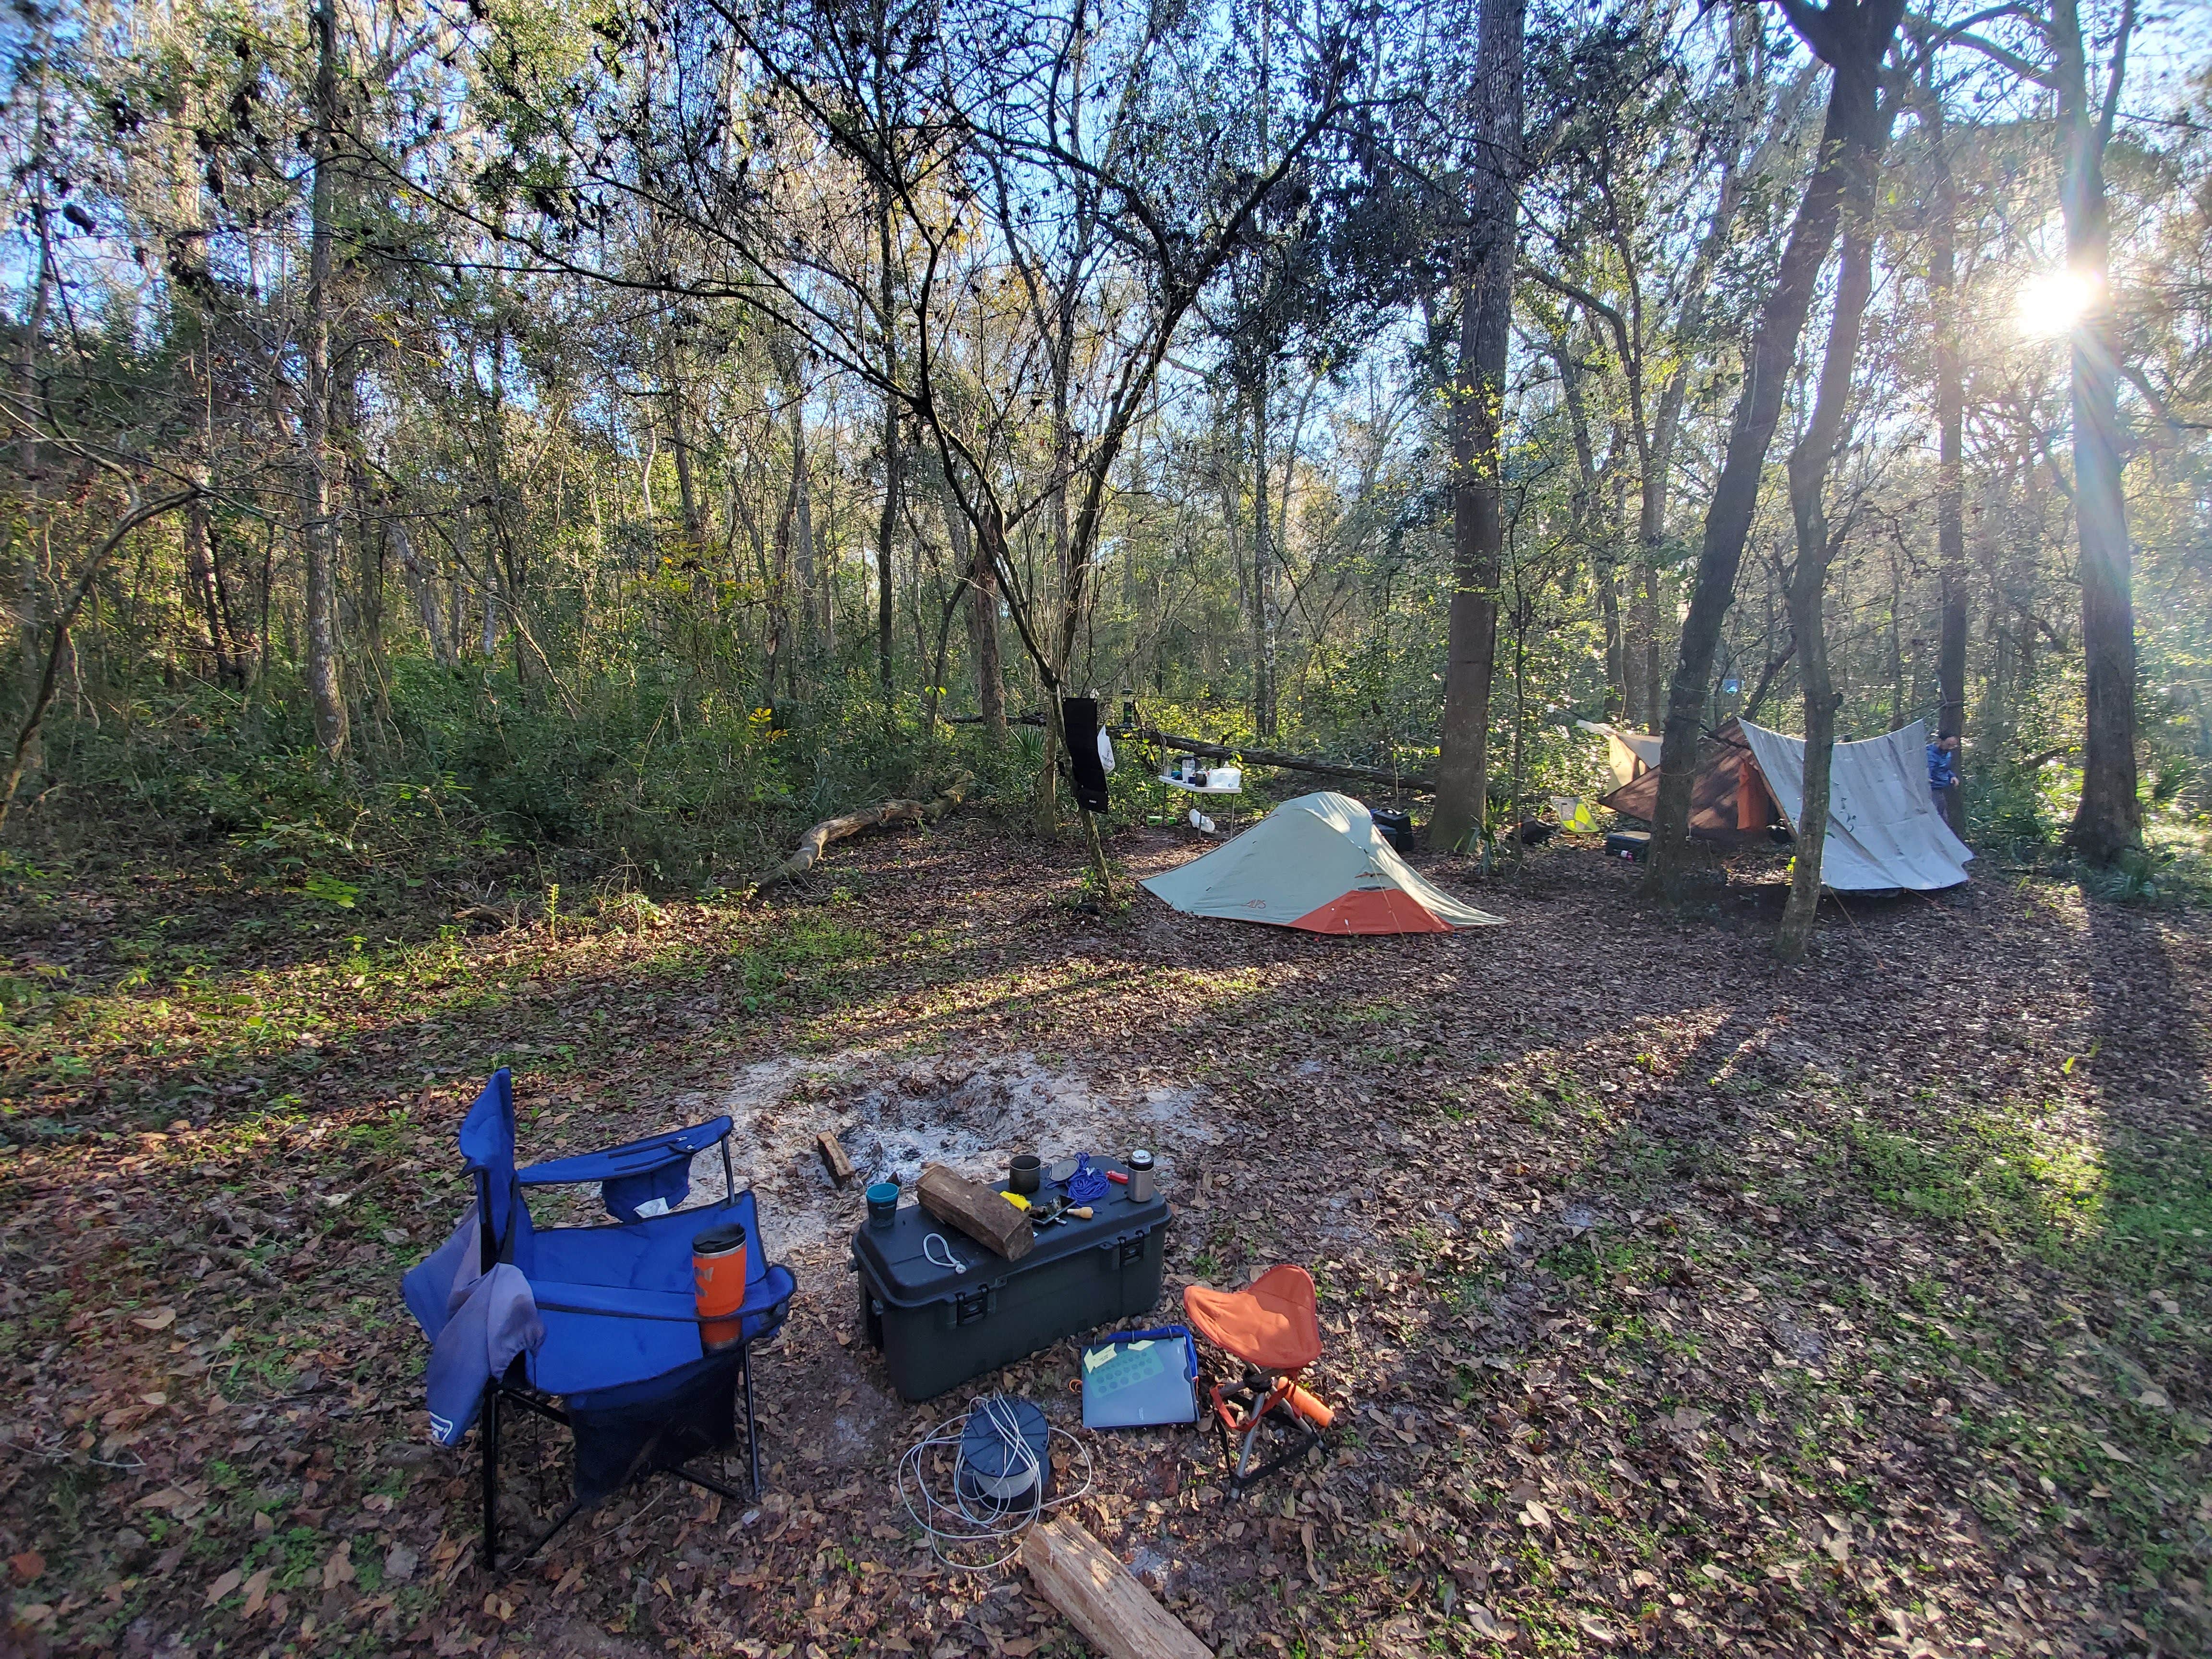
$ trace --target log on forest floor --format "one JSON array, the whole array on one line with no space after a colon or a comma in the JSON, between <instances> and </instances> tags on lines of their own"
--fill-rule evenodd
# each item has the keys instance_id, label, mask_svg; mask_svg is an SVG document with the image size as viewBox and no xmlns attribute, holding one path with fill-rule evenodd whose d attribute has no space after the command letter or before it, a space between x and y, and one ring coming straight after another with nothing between
<instances>
[{"instance_id":1,"label":"log on forest floor","mask_svg":"<svg viewBox=\"0 0 2212 1659\"><path fill-rule=\"evenodd\" d=\"M871 830L896 824L939 822L963 802L975 779L965 773L935 799L927 802L908 799L895 799L863 810L819 822L806 831L792 857L761 875L753 884L753 892L805 875L817 865L829 844Z\"/></svg>"},{"instance_id":2,"label":"log on forest floor","mask_svg":"<svg viewBox=\"0 0 2212 1659\"><path fill-rule=\"evenodd\" d=\"M1095 1649L1112 1659L1212 1659L1209 1650L1133 1577L1122 1562L1073 1519L1065 1517L1033 1527L1023 1542L1019 1559L1042 1594Z\"/></svg>"}]
</instances>

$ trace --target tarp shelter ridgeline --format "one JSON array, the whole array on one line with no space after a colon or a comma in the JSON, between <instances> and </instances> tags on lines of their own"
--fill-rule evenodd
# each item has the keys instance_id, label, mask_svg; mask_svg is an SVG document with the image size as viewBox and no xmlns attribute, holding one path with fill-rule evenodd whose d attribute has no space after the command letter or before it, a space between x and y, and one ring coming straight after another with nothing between
<instances>
[{"instance_id":1,"label":"tarp shelter ridgeline","mask_svg":"<svg viewBox=\"0 0 2212 1659\"><path fill-rule=\"evenodd\" d=\"M1965 883L1972 852L1953 833L1936 806L1925 777L1926 725L1918 722L1878 738L1833 745L1829 821L1823 849L1822 884L1836 891L1936 890ZM1700 838L1732 842L1765 836L1770 824L1786 823L1794 833L1802 808L1805 740L1732 719L1701 743L1692 791L1691 832ZM1649 822L1656 808L1660 774L1653 769L1601 799L1600 805Z\"/></svg>"},{"instance_id":2,"label":"tarp shelter ridgeline","mask_svg":"<svg viewBox=\"0 0 2212 1659\"><path fill-rule=\"evenodd\" d=\"M1244 833L1196 860L1140 884L1173 908L1187 914L1347 934L1429 933L1501 924L1502 920L1455 900L1414 872L1384 840L1362 803L1335 792L1319 792L1289 800Z\"/></svg>"}]
</instances>

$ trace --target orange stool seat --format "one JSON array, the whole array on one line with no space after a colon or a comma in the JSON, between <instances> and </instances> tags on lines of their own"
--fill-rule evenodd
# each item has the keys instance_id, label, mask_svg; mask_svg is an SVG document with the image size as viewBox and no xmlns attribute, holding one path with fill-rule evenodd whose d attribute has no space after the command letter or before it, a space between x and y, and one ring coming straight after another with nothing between
<instances>
[{"instance_id":1,"label":"orange stool seat","mask_svg":"<svg viewBox=\"0 0 2212 1659\"><path fill-rule=\"evenodd\" d=\"M1300 1267L1287 1264L1273 1267L1243 1291L1223 1291L1194 1284L1185 1288L1184 1301L1189 1323L1212 1343L1249 1365L1267 1370L1294 1373L1319 1360L1322 1353L1316 1291L1310 1274Z\"/></svg>"}]
</instances>

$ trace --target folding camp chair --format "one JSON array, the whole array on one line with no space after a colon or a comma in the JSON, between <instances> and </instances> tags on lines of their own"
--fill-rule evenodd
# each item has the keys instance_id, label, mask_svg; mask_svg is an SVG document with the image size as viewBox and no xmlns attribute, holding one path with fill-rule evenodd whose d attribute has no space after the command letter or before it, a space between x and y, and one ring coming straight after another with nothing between
<instances>
[{"instance_id":1,"label":"folding camp chair","mask_svg":"<svg viewBox=\"0 0 2212 1659\"><path fill-rule=\"evenodd\" d=\"M507 1565L528 1559L576 1515L634 1480L664 1471L736 1500L744 1495L684 1466L691 1458L730 1447L740 1377L752 1494L761 1488L751 1346L781 1328L795 1285L788 1269L764 1260L754 1192L736 1190L727 1142L733 1126L727 1116L601 1151L516 1169L512 1078L504 1067L494 1074L464 1121L458 1139L477 1197L483 1263L509 1262L528 1279L545 1339L487 1384L481 1406L484 1563L497 1566L500 1427L503 1402L569 1428L574 1450L574 1491L568 1507ZM691 1240L709 1227L738 1222L750 1243L737 1340L709 1352L703 1347L695 1294ZM616 1224L538 1228L529 1214L524 1188L597 1182ZM726 1190L720 1201L682 1211L692 1158L720 1145Z\"/></svg>"},{"instance_id":2,"label":"folding camp chair","mask_svg":"<svg viewBox=\"0 0 2212 1659\"><path fill-rule=\"evenodd\" d=\"M1241 1382L1212 1386L1210 1395L1216 1426L1222 1437L1224 1462L1232 1460L1229 1486L1237 1492L1319 1446L1334 1413L1297 1382L1304 1370L1318 1360L1322 1352L1315 1288L1305 1269L1285 1264L1271 1268L1243 1291L1222 1291L1194 1284L1185 1289L1186 1316L1200 1334L1246 1366ZM1293 1444L1255 1468L1251 1465L1259 1437L1269 1417L1291 1431Z\"/></svg>"}]
</instances>

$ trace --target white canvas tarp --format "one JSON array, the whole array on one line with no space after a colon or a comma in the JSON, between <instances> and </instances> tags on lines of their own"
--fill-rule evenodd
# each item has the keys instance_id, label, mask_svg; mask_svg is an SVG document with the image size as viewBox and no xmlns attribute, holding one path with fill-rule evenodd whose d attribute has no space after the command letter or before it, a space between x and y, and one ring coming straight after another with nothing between
<instances>
[{"instance_id":1,"label":"white canvas tarp","mask_svg":"<svg viewBox=\"0 0 2212 1659\"><path fill-rule=\"evenodd\" d=\"M1975 856L1942 820L1926 780L1926 724L1917 722L1881 738L1833 744L1829 824L1823 851L1822 884L1838 891L1899 889L1926 891L1954 886L1969 879L1965 865ZM1805 741L1744 722L1741 727L1771 793L1794 830L1802 806Z\"/></svg>"},{"instance_id":2,"label":"white canvas tarp","mask_svg":"<svg viewBox=\"0 0 2212 1659\"><path fill-rule=\"evenodd\" d=\"M1607 768L1615 787L1632 782L1636 777L1658 766L1663 741L1662 734L1633 732L1608 723L1577 720L1576 723L1582 730L1606 738L1607 744Z\"/></svg>"},{"instance_id":3,"label":"white canvas tarp","mask_svg":"<svg viewBox=\"0 0 2212 1659\"><path fill-rule=\"evenodd\" d=\"M1292 799L1222 847L1164 874L1145 880L1141 884L1175 908L1188 914L1344 933L1432 932L1499 924L1501 920L1455 900L1408 866L1377 831L1364 805L1335 792L1319 792Z\"/></svg>"}]
</instances>

